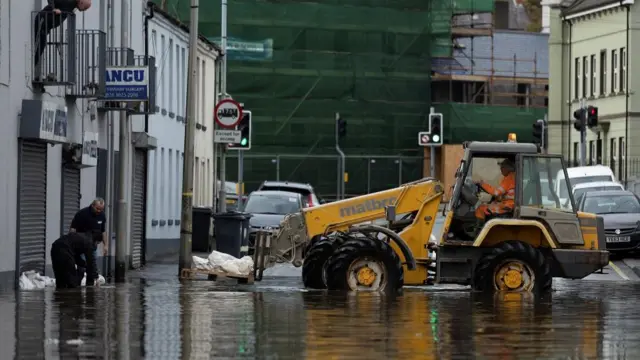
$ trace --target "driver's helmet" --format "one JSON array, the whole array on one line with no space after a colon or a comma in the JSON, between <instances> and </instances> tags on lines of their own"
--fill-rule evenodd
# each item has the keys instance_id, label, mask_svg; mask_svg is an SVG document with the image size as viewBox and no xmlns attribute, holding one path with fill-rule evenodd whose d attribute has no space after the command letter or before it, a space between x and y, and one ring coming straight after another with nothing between
<instances>
[{"instance_id":1,"label":"driver's helmet","mask_svg":"<svg viewBox=\"0 0 640 360\"><path fill-rule=\"evenodd\" d=\"M515 166L514 162L510 159L504 159L504 160L498 163L498 166L499 164L500 168L504 168L512 172L515 172Z\"/></svg>"}]
</instances>

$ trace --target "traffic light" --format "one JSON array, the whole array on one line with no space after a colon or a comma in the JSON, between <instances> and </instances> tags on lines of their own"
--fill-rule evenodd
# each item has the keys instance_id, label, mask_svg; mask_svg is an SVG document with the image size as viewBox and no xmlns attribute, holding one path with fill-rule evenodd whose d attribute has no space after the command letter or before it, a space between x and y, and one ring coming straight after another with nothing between
<instances>
[{"instance_id":1,"label":"traffic light","mask_svg":"<svg viewBox=\"0 0 640 360\"><path fill-rule=\"evenodd\" d=\"M533 125L533 134L534 142L540 144L542 148L546 148L547 144L548 134L548 127L546 121L542 119L538 119Z\"/></svg>"},{"instance_id":2,"label":"traffic light","mask_svg":"<svg viewBox=\"0 0 640 360\"><path fill-rule=\"evenodd\" d=\"M598 126L598 108L593 106L588 106L587 109L587 125L589 128L593 128Z\"/></svg>"},{"instance_id":3,"label":"traffic light","mask_svg":"<svg viewBox=\"0 0 640 360\"><path fill-rule=\"evenodd\" d=\"M433 113L429 115L430 131L430 144L435 145L441 145L443 142L443 133L442 128L443 118L442 114L438 113Z\"/></svg>"},{"instance_id":4,"label":"traffic light","mask_svg":"<svg viewBox=\"0 0 640 360\"><path fill-rule=\"evenodd\" d=\"M347 124L345 119L344 119L339 115L338 114L336 121L337 119L337 129L339 138L343 138L346 136L347 128Z\"/></svg>"},{"instance_id":5,"label":"traffic light","mask_svg":"<svg viewBox=\"0 0 640 360\"><path fill-rule=\"evenodd\" d=\"M577 131L581 131L584 129L585 125L585 111L584 107L579 109L575 110L573 114L574 119L573 123L574 127Z\"/></svg>"},{"instance_id":6,"label":"traffic light","mask_svg":"<svg viewBox=\"0 0 640 360\"><path fill-rule=\"evenodd\" d=\"M241 121L237 124L236 130L241 132L241 138L240 143L233 143L228 145L228 149L245 150L251 150L251 137L252 133L251 129L252 121L252 112L244 109L243 114Z\"/></svg>"}]
</instances>

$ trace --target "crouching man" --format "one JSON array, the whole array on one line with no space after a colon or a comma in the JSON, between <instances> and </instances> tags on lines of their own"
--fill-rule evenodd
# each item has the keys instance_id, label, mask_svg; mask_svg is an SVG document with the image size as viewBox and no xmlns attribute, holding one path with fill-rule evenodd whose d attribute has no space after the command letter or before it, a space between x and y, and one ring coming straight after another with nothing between
<instances>
[{"instance_id":1,"label":"crouching man","mask_svg":"<svg viewBox=\"0 0 640 360\"><path fill-rule=\"evenodd\" d=\"M92 236L79 233L69 233L56 240L52 245L51 252L52 265L56 282L56 288L73 288L80 287L84 274L84 270L86 267L86 286L91 286L98 283L97 278L98 274ZM82 257L86 258L86 262Z\"/></svg>"}]
</instances>

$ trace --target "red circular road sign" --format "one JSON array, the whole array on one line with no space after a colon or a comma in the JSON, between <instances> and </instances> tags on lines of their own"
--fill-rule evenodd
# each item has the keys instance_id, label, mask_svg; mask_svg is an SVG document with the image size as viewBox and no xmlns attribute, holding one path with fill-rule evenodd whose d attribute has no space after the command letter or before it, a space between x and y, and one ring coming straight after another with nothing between
<instances>
[{"instance_id":1,"label":"red circular road sign","mask_svg":"<svg viewBox=\"0 0 640 360\"><path fill-rule=\"evenodd\" d=\"M241 105L237 102L232 99L224 99L219 102L216 106L214 112L214 116L215 120L221 127L228 128L233 128L239 123L242 118L243 113Z\"/></svg>"}]
</instances>

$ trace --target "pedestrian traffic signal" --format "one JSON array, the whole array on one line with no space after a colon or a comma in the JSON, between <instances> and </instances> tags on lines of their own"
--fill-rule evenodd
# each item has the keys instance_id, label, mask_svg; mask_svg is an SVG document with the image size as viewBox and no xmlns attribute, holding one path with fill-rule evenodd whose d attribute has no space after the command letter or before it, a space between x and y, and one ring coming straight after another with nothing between
<instances>
[{"instance_id":1,"label":"pedestrian traffic signal","mask_svg":"<svg viewBox=\"0 0 640 360\"><path fill-rule=\"evenodd\" d=\"M236 130L241 132L241 136L240 143L233 143L228 145L228 149L243 150L251 150L251 141L252 133L251 129L252 121L252 115L251 111L245 110L242 113L242 118L238 124Z\"/></svg>"},{"instance_id":2,"label":"pedestrian traffic signal","mask_svg":"<svg viewBox=\"0 0 640 360\"><path fill-rule=\"evenodd\" d=\"M442 129L443 121L443 115L440 113L433 113L429 115L430 133L430 145L442 145L443 141L443 133Z\"/></svg>"},{"instance_id":3,"label":"pedestrian traffic signal","mask_svg":"<svg viewBox=\"0 0 640 360\"><path fill-rule=\"evenodd\" d=\"M585 125L585 111L584 107L579 109L575 110L573 114L574 119L573 123L574 127L577 131L581 131L584 129Z\"/></svg>"},{"instance_id":4,"label":"pedestrian traffic signal","mask_svg":"<svg viewBox=\"0 0 640 360\"><path fill-rule=\"evenodd\" d=\"M588 106L587 111L587 125L589 128L593 128L598 126L598 108L593 106Z\"/></svg>"},{"instance_id":5,"label":"pedestrian traffic signal","mask_svg":"<svg viewBox=\"0 0 640 360\"><path fill-rule=\"evenodd\" d=\"M337 120L336 118L337 122L338 134L339 138L344 138L346 135L347 129L347 125L346 120L339 115L338 114Z\"/></svg>"}]
</instances>

